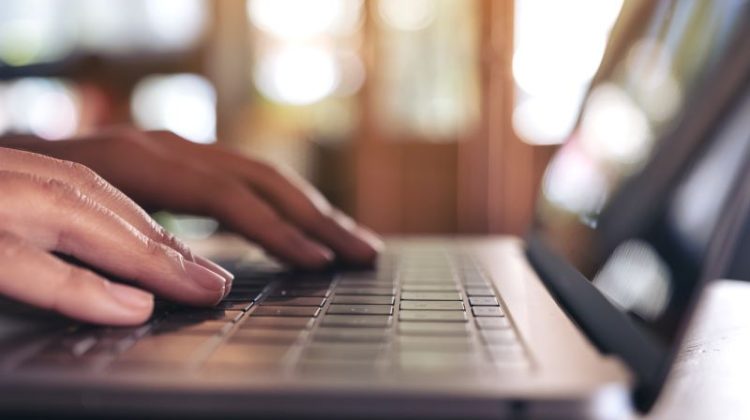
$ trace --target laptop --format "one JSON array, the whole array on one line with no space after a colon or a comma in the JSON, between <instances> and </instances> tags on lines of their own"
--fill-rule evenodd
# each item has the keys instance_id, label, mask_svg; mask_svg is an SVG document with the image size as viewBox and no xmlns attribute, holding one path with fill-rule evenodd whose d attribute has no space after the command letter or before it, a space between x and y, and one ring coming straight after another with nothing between
<instances>
[{"instance_id":1,"label":"laptop","mask_svg":"<svg viewBox=\"0 0 750 420\"><path fill-rule=\"evenodd\" d=\"M0 301L0 410L4 415L215 418L234 417L418 418L594 417L617 418L648 411L657 399L704 284L725 274L731 252L747 213L748 121L750 117L750 50L743 46L750 33L750 3L730 0L714 2L664 0L652 2L626 2L601 66L584 103L577 126L552 160L543 179L534 225L525 239L505 237L392 237L373 270L303 273L286 271L234 238L216 237L196 245L236 274L233 290L216 308L195 309L159 300L153 318L140 327L118 328L85 325L9 301Z\"/></svg>"}]
</instances>

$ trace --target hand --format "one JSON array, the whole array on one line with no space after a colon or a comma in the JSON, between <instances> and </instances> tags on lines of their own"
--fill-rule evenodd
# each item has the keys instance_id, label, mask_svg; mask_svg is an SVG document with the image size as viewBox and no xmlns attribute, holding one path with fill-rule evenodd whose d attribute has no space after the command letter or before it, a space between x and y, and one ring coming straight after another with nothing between
<instances>
[{"instance_id":1,"label":"hand","mask_svg":"<svg viewBox=\"0 0 750 420\"><path fill-rule=\"evenodd\" d=\"M169 132L143 132L128 128L117 128L86 138L63 142L37 142L30 150L83 164L91 168L143 206L212 216L228 227L260 245L273 255L295 266L310 269L322 268L337 258L347 263L363 265L372 264L381 242L374 235L331 206L316 190L299 177L264 163L235 154L218 146L193 144Z\"/></svg>"},{"instance_id":2,"label":"hand","mask_svg":"<svg viewBox=\"0 0 750 420\"><path fill-rule=\"evenodd\" d=\"M0 281L0 294L92 323L119 325L140 324L150 316L153 306L153 295L148 290L167 298L193 305L211 305L216 303L230 290L232 275L207 260L193 255L188 248L163 230L136 204L85 166L21 151L0 148ZM128 280L138 287L109 281L91 271L71 265L53 255L51 251L72 256L99 269Z\"/></svg>"}]
</instances>

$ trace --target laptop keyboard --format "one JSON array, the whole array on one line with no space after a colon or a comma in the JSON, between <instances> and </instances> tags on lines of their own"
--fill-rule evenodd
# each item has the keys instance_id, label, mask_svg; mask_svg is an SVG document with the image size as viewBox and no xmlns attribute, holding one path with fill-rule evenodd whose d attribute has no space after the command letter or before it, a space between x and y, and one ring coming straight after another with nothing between
<instances>
[{"instance_id":1,"label":"laptop keyboard","mask_svg":"<svg viewBox=\"0 0 750 420\"><path fill-rule=\"evenodd\" d=\"M283 372L302 375L311 373L427 374L531 368L529 358L485 272L469 254L442 249L405 249L383 255L375 271L312 275L265 273L244 269L235 263L226 265L237 274L231 294L214 309L195 309L158 301L153 318L145 325L132 328L107 328L72 324L54 332L44 331L45 337L13 346L0 341L4 356L0 368L17 372L57 369L96 373L152 373L160 371L229 375L250 375L263 372Z\"/></svg>"}]
</instances>

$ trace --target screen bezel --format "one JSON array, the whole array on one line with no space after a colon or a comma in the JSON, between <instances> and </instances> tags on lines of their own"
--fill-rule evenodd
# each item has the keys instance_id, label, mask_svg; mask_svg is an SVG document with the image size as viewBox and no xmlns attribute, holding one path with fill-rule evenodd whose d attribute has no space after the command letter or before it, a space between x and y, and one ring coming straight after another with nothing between
<instances>
[{"instance_id":1,"label":"screen bezel","mask_svg":"<svg viewBox=\"0 0 750 420\"><path fill-rule=\"evenodd\" d=\"M554 297L602 352L620 357L634 372L636 381L633 391L633 401L637 410L644 412L652 407L662 389L702 290L708 281L716 278L723 271L720 250L731 246L732 238L719 234L712 237L706 264L687 307L674 343L666 351L652 342L644 329L636 325L629 316L616 307L581 273L546 242L544 233L536 222L527 236L527 257ZM608 206L613 209L606 217L617 221L619 237L642 226L654 217L667 198L670 191L698 153L703 141L723 122L723 118L750 86L750 49L742 48L743 40L750 39L750 24L739 28L723 56L701 80L679 123L662 138L652 160L637 176L627 180ZM715 232L733 232L742 221L741 211L733 210L734 217L724 217Z\"/></svg>"}]
</instances>

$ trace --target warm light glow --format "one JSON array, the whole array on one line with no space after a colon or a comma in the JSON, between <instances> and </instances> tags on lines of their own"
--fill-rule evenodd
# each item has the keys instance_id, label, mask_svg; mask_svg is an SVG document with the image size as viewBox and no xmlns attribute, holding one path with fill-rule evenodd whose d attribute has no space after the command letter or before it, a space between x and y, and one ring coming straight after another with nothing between
<instances>
[{"instance_id":1,"label":"warm light glow","mask_svg":"<svg viewBox=\"0 0 750 420\"><path fill-rule=\"evenodd\" d=\"M519 103L513 111L513 125L519 136L523 139L529 139L535 144L556 144L571 131L578 117L578 109L586 91L583 90L566 95L549 97L545 96L528 98ZM542 125L538 121L543 121Z\"/></svg>"},{"instance_id":2,"label":"warm light glow","mask_svg":"<svg viewBox=\"0 0 750 420\"><path fill-rule=\"evenodd\" d=\"M378 3L378 9L380 17L386 24L398 30L407 31L415 31L426 28L435 20L436 14L436 7L435 0L410 0L406 1L400 0L380 0Z\"/></svg>"},{"instance_id":3,"label":"warm light glow","mask_svg":"<svg viewBox=\"0 0 750 420\"><path fill-rule=\"evenodd\" d=\"M581 137L582 145L592 153L606 160L622 164L637 164L646 158L652 146L653 137L648 120L642 111L625 92L615 85L611 84L603 84L590 93L586 107L586 113L582 116L581 127Z\"/></svg>"},{"instance_id":4,"label":"warm light glow","mask_svg":"<svg viewBox=\"0 0 750 420\"><path fill-rule=\"evenodd\" d=\"M183 47L191 44L198 39L205 26L207 13L207 3L202 0L146 0L145 5L146 16L158 44L163 47Z\"/></svg>"},{"instance_id":5,"label":"warm light glow","mask_svg":"<svg viewBox=\"0 0 750 420\"><path fill-rule=\"evenodd\" d=\"M584 218L598 213L606 200L608 191L606 181L603 174L593 161L574 145L573 147L564 147L552 162L545 173L542 185L544 195L548 201L572 213Z\"/></svg>"},{"instance_id":6,"label":"warm light glow","mask_svg":"<svg viewBox=\"0 0 750 420\"><path fill-rule=\"evenodd\" d=\"M639 240L627 240L617 247L593 281L597 288L622 309L633 312L647 320L653 320L658 319L667 307L672 293L672 277L668 266L653 247L646 242Z\"/></svg>"},{"instance_id":7,"label":"warm light glow","mask_svg":"<svg viewBox=\"0 0 750 420\"><path fill-rule=\"evenodd\" d=\"M247 5L248 16L254 25L260 29L281 38L304 38L327 33L336 32L349 22L351 6L358 6L357 1L339 0L248 0Z\"/></svg>"},{"instance_id":8,"label":"warm light glow","mask_svg":"<svg viewBox=\"0 0 750 420\"><path fill-rule=\"evenodd\" d=\"M635 94L638 101L643 107L650 119L656 122L666 121L676 113L682 101L682 88L679 84L672 70L673 57L669 50L658 40L645 38L639 41L630 48L626 62L627 79L635 83L628 84L636 89Z\"/></svg>"},{"instance_id":9,"label":"warm light glow","mask_svg":"<svg viewBox=\"0 0 750 420\"><path fill-rule=\"evenodd\" d=\"M361 88L365 80L365 67L360 57L355 53L351 51L345 51L337 53L337 58L341 71L341 80L336 89L335 94L338 96L350 96L356 94Z\"/></svg>"},{"instance_id":10,"label":"warm light glow","mask_svg":"<svg viewBox=\"0 0 750 420\"><path fill-rule=\"evenodd\" d=\"M150 76L141 81L134 90L131 106L133 116L137 124L144 129L162 129L169 130L191 141L202 143L210 143L216 141L216 93L210 82L201 76L189 74L162 76Z\"/></svg>"},{"instance_id":11,"label":"warm light glow","mask_svg":"<svg viewBox=\"0 0 750 420\"><path fill-rule=\"evenodd\" d=\"M515 50L513 60L513 75L519 90L517 106L514 118L514 126L524 140L536 144L560 143L569 132L581 103L581 98L598 68L604 52L608 35L622 4L622 0L520 0L516 3Z\"/></svg>"},{"instance_id":12,"label":"warm light glow","mask_svg":"<svg viewBox=\"0 0 750 420\"><path fill-rule=\"evenodd\" d=\"M74 135L78 129L79 113L77 99L72 91L63 82L54 79L32 78L25 78L14 82L8 85L0 99L3 103L0 109L5 109L6 116L0 120L5 119L7 129L23 133L30 133L49 140L59 140Z\"/></svg>"},{"instance_id":13,"label":"warm light glow","mask_svg":"<svg viewBox=\"0 0 750 420\"><path fill-rule=\"evenodd\" d=\"M53 0L4 0L0 9L0 61L13 66L19 66L59 59L72 49L72 42L70 31L60 23L59 15L64 9L61 2L57 2Z\"/></svg>"},{"instance_id":14,"label":"warm light glow","mask_svg":"<svg viewBox=\"0 0 750 420\"><path fill-rule=\"evenodd\" d=\"M255 76L256 85L262 94L273 101L295 105L305 105L319 101L334 92L341 78L340 70L332 54L323 49L308 47L288 47L262 57L256 69Z\"/></svg>"},{"instance_id":15,"label":"warm light glow","mask_svg":"<svg viewBox=\"0 0 750 420\"><path fill-rule=\"evenodd\" d=\"M208 6L206 0L108 0L104 2L99 0L78 0L76 14L70 18L76 25L79 42L87 48L107 53L132 51L138 49L165 50L186 48L192 45L202 34L208 20Z\"/></svg>"}]
</instances>

